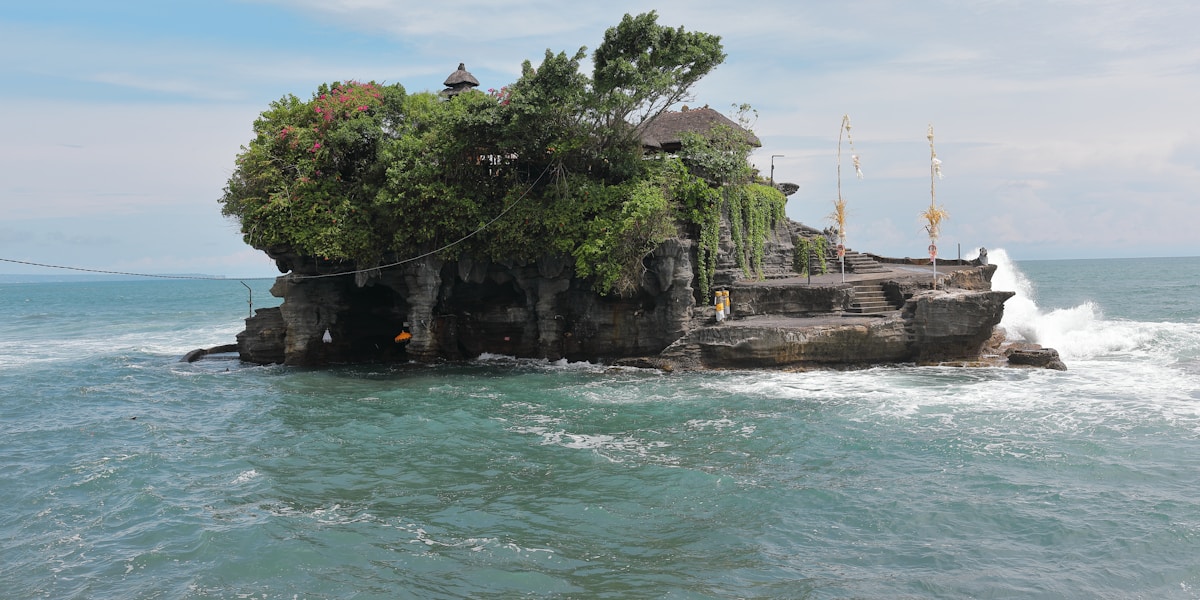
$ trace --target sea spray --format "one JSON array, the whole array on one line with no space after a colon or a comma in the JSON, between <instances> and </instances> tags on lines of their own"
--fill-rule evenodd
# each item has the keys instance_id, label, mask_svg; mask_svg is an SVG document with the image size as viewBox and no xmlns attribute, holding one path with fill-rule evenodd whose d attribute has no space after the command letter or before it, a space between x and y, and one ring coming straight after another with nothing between
<instances>
[{"instance_id":1,"label":"sea spray","mask_svg":"<svg viewBox=\"0 0 1200 600\"><path fill-rule=\"evenodd\" d=\"M1006 302L1004 316L1000 324L1011 341L1025 341L1056 349L1064 359L1090 359L1118 353L1153 352L1157 349L1178 349L1178 336L1194 337L1197 328L1175 323L1153 323L1137 321L1106 319L1101 305L1091 299L1074 306L1046 311L1038 306L1035 287L1003 249L989 250L989 260L998 267L992 279L993 290L1012 291L1017 294ZM1163 339L1177 340L1175 343L1162 344Z\"/></svg>"}]
</instances>

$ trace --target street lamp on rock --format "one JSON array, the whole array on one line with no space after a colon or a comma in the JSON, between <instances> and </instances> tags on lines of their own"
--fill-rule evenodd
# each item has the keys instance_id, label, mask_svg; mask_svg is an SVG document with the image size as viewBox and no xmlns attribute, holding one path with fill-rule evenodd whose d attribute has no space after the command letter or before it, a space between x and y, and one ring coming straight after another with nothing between
<instances>
[{"instance_id":1,"label":"street lamp on rock","mask_svg":"<svg viewBox=\"0 0 1200 600\"><path fill-rule=\"evenodd\" d=\"M776 155L770 155L770 185L774 188L774 159L778 157L784 157L784 155Z\"/></svg>"}]
</instances>

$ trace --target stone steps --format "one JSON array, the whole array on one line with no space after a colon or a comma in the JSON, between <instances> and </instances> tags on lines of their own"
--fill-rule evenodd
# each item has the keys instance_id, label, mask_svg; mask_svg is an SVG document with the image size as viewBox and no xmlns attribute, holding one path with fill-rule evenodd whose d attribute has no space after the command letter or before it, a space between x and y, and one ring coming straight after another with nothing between
<instances>
[{"instance_id":1,"label":"stone steps","mask_svg":"<svg viewBox=\"0 0 1200 600\"><path fill-rule=\"evenodd\" d=\"M844 256L845 272L858 274L869 273L884 273L888 270L868 255L847 249ZM829 272L841 272L841 266L834 247L827 250L826 256ZM815 259L809 262L816 263Z\"/></svg>"},{"instance_id":2,"label":"stone steps","mask_svg":"<svg viewBox=\"0 0 1200 600\"><path fill-rule=\"evenodd\" d=\"M889 271L870 256L847 248L844 254L845 272L858 274L869 273L885 273ZM825 256L828 273L836 273L842 271L842 266L836 251L836 242L828 241L826 247ZM815 257L810 257L809 262L809 272L815 274L820 273L820 261Z\"/></svg>"},{"instance_id":3,"label":"stone steps","mask_svg":"<svg viewBox=\"0 0 1200 600\"><path fill-rule=\"evenodd\" d=\"M868 256L852 250L847 250L845 254L846 271L856 273L881 273L887 271L884 267Z\"/></svg>"},{"instance_id":4,"label":"stone steps","mask_svg":"<svg viewBox=\"0 0 1200 600\"><path fill-rule=\"evenodd\" d=\"M847 312L858 314L873 314L893 311L897 309L887 300L881 284L877 283L862 283L853 285L853 299Z\"/></svg>"}]
</instances>

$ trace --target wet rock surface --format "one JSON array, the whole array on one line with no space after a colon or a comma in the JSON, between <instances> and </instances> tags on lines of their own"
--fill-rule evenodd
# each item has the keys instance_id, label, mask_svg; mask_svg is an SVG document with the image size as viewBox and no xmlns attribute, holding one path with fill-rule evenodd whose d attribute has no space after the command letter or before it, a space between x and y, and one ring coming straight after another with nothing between
<instances>
[{"instance_id":1,"label":"wet rock surface","mask_svg":"<svg viewBox=\"0 0 1200 600\"><path fill-rule=\"evenodd\" d=\"M830 273L801 277L794 271L797 238L821 233L787 220L775 227L766 245L762 278L748 275L731 256L733 245L724 226L714 288L729 291L732 315L718 325L710 299L699 297L695 241L680 237L661 244L645 260L640 288L628 296L597 294L589 281L574 277L571 260L555 255L527 264L472 260L445 261L429 257L391 268L340 276L327 276L350 270L347 265L330 264L272 249L281 271L292 271L273 286L272 293L285 300L279 308L258 310L238 337L237 350L244 361L311 366L348 363L464 360L488 353L533 358L580 360L665 369L796 368L975 360L996 343L991 339L1011 292L991 291L990 281L996 266L965 263L939 266L936 290L931 270L918 265L882 263L868 273ZM889 309L870 315L852 315L856 295L880 289ZM1039 364L1042 355L1022 350L1009 355L1011 364ZM830 271L838 270L836 259L829 262Z\"/></svg>"},{"instance_id":2,"label":"wet rock surface","mask_svg":"<svg viewBox=\"0 0 1200 600\"><path fill-rule=\"evenodd\" d=\"M1004 354L1007 359L1008 363L1012 365L1066 371L1067 367L1061 359L1057 350L1030 344L1018 344L1007 349Z\"/></svg>"}]
</instances>

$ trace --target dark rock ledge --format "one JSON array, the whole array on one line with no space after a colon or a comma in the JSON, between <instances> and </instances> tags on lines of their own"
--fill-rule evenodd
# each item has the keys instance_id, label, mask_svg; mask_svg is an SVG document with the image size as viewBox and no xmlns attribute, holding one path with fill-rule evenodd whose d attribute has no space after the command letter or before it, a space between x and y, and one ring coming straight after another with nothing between
<instances>
[{"instance_id":1,"label":"dark rock ledge","mask_svg":"<svg viewBox=\"0 0 1200 600\"><path fill-rule=\"evenodd\" d=\"M1066 371L1067 367L1060 358L1056 350L1031 344L1014 344L1006 349L1004 354L1009 364Z\"/></svg>"},{"instance_id":2,"label":"dark rock ledge","mask_svg":"<svg viewBox=\"0 0 1200 600\"><path fill-rule=\"evenodd\" d=\"M818 233L789 220L776 226L766 247L762 279L749 277L734 263L732 242L725 227L714 288L731 292L732 317L717 324L710 298L698 297L694 242L685 238L668 240L647 257L640 290L631 297L602 296L592 292L589 281L574 278L570 262L558 256L531 263L447 262L432 258L368 274L326 278L280 277L272 289L283 305L256 311L236 339L240 359L251 363L314 366L335 364L456 361L491 353L525 358L566 359L674 370L767 368L774 369L836 368L895 363L983 365L999 364L997 326L1010 293L990 290L995 266L955 261L939 262L937 290L930 267L894 259L855 264L856 271L801 277L792 270L797 239ZM282 270L301 276L327 273L337 268L277 249L271 252ZM1007 351L1009 363L1064 369L1053 350L1023 347ZM403 331L412 338L395 341ZM829 270L839 271L835 258Z\"/></svg>"}]
</instances>

